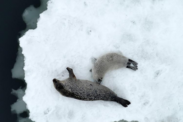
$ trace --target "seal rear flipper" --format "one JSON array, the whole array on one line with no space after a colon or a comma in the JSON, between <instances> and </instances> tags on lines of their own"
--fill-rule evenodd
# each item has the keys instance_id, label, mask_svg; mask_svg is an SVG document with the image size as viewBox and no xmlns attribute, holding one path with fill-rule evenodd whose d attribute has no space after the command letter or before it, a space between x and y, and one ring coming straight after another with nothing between
<instances>
[{"instance_id":1,"label":"seal rear flipper","mask_svg":"<svg viewBox=\"0 0 183 122\"><path fill-rule=\"evenodd\" d=\"M136 62L131 59L127 60L134 65L137 66L139 64Z\"/></svg>"},{"instance_id":2,"label":"seal rear flipper","mask_svg":"<svg viewBox=\"0 0 183 122\"><path fill-rule=\"evenodd\" d=\"M131 105L130 101L127 100L116 96L115 98L114 96L114 101L115 101L125 107L127 107L130 103Z\"/></svg>"},{"instance_id":3,"label":"seal rear flipper","mask_svg":"<svg viewBox=\"0 0 183 122\"><path fill-rule=\"evenodd\" d=\"M138 63L130 59L128 59L127 66L125 67L133 70L137 70L138 68L137 64L138 66Z\"/></svg>"}]
</instances>

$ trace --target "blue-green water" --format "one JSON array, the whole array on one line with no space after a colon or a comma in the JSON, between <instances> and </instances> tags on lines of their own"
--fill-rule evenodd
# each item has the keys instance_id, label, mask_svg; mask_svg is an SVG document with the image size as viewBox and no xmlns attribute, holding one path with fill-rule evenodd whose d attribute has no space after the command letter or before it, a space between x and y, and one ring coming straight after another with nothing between
<instances>
[{"instance_id":1,"label":"blue-green water","mask_svg":"<svg viewBox=\"0 0 183 122\"><path fill-rule=\"evenodd\" d=\"M18 38L21 36L20 33L23 30L25 30L26 26L22 18L22 15L24 11L28 6L33 5L36 7L40 7L40 1L38 0L2 0L0 3L0 17L1 15L0 24L0 38L1 36L0 45L0 56L1 54L0 63L0 92L1 96L0 109L0 121L3 122L16 122L18 118L17 119L17 115L12 113L11 110L11 105L15 102L17 101L17 97L11 94L12 89L24 88L26 86L25 82L17 79L12 79L12 76L11 71L13 67L16 60L17 53L19 44L18 43ZM28 113L26 111L19 115L22 117L27 117Z\"/></svg>"}]
</instances>

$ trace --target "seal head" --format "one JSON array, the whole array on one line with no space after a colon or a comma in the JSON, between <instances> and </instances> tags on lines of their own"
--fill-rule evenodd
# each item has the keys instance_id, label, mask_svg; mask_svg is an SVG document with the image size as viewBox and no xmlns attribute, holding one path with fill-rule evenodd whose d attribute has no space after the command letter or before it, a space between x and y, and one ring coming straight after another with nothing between
<instances>
[{"instance_id":1,"label":"seal head","mask_svg":"<svg viewBox=\"0 0 183 122\"><path fill-rule=\"evenodd\" d=\"M55 79L53 79L53 82L56 89L59 90L64 89L63 85L60 83L59 84L59 80Z\"/></svg>"}]
</instances>

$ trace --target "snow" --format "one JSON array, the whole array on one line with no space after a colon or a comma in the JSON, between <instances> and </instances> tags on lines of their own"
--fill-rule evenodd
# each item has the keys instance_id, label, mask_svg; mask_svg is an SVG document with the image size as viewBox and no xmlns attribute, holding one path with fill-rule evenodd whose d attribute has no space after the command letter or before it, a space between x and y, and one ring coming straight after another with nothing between
<instances>
[{"instance_id":1,"label":"snow","mask_svg":"<svg viewBox=\"0 0 183 122\"><path fill-rule=\"evenodd\" d=\"M22 99L25 101L30 112L30 117L33 121L40 122L94 122L110 122L124 119L130 121L135 120L141 122L183 122L183 99L181 93L183 93L183 74L182 54L183 44L182 38L183 36L183 16L182 12L183 8L183 2L180 0L135 0L118 0L114 1L110 0L52 0L48 2L48 9L41 14L36 29L28 31L20 40L20 46L22 47L25 58L25 79L27 83L27 87L25 95ZM52 79L55 78L62 80L68 77L67 67L73 68L76 77L80 79L93 80L89 71L93 65L91 61L92 57L98 57L108 52L120 52L128 57L138 62L139 69L135 72L129 69L124 68L107 73L104 78L102 84L108 87L121 97L128 99L132 103L126 108L114 102L98 101L83 101L65 97L59 94L53 86Z\"/></svg>"}]
</instances>

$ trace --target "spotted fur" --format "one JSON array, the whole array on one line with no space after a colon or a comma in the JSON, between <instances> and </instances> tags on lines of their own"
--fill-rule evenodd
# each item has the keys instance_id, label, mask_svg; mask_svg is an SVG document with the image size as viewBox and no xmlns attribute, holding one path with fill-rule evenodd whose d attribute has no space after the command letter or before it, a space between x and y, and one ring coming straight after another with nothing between
<instances>
[{"instance_id":1,"label":"spotted fur","mask_svg":"<svg viewBox=\"0 0 183 122\"><path fill-rule=\"evenodd\" d=\"M76 99L90 101L96 100L113 101L117 102L121 104L125 107L127 107L130 103L129 101L122 98L119 98L113 91L106 87L102 85L97 84L97 83L86 80L80 80L76 78L74 74L72 69L71 68L67 68L67 69L69 73L69 78L66 79L61 81L56 79L53 79L53 82L56 89L58 91L63 95L67 97L71 97Z\"/></svg>"}]
</instances>

